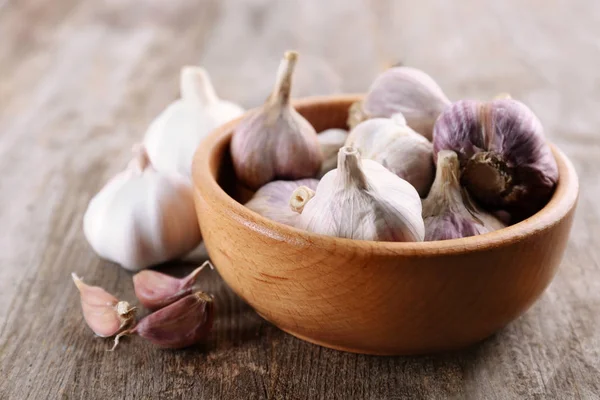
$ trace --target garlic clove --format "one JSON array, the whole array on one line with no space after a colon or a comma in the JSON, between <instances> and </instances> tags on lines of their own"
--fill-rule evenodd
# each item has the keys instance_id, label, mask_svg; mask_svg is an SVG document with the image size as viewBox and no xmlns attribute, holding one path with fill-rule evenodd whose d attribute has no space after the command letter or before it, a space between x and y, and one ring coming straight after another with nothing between
<instances>
[{"instance_id":1,"label":"garlic clove","mask_svg":"<svg viewBox=\"0 0 600 400\"><path fill-rule=\"evenodd\" d=\"M145 317L133 328L122 332L115 339L114 349L118 345L120 337L127 335L137 335L160 347L176 349L187 347L204 340L209 334L212 328L214 316L214 302L212 297L202 292L196 292L186 296L171 304Z\"/></svg>"},{"instance_id":2,"label":"garlic clove","mask_svg":"<svg viewBox=\"0 0 600 400\"><path fill-rule=\"evenodd\" d=\"M317 187L314 197L306 202L297 221L296 227L317 233L351 239L387 241L422 241L424 237L424 227L421 215L421 201L414 187L375 161L369 160L361 160L358 150L352 147L347 146L340 149L338 157L338 168L326 174Z\"/></svg>"},{"instance_id":3,"label":"garlic clove","mask_svg":"<svg viewBox=\"0 0 600 400\"><path fill-rule=\"evenodd\" d=\"M136 155L125 171L118 174L106 184L90 202L84 216L83 226L86 238L96 253L104 258L117 263L130 270L135 271L185 255L199 244L201 239L200 232L196 217L191 185L182 177L165 175L157 172L150 163L144 148L140 147Z\"/></svg>"},{"instance_id":4,"label":"garlic clove","mask_svg":"<svg viewBox=\"0 0 600 400\"><path fill-rule=\"evenodd\" d=\"M211 262L207 261L184 278L180 279L152 270L145 270L138 273L133 276L134 290L137 298L143 306L151 310L160 309L192 293L194 285L200 273Z\"/></svg>"},{"instance_id":5,"label":"garlic clove","mask_svg":"<svg viewBox=\"0 0 600 400\"><path fill-rule=\"evenodd\" d=\"M315 177L320 170L323 158L315 130L308 121L297 112L290 104L290 94L292 78L298 54L292 51L287 51L280 65L274 90L263 106L253 111L239 123L234 132L231 143L231 155L236 176L243 184L252 189L256 189L273 180L292 180Z\"/></svg>"},{"instance_id":6,"label":"garlic clove","mask_svg":"<svg viewBox=\"0 0 600 400\"><path fill-rule=\"evenodd\" d=\"M323 162L318 176L319 178L323 176L328 172L337 167L337 157L339 149L344 146L344 144L348 136L348 131L341 129L332 128L334 129L328 129L318 134L318 139L323 157Z\"/></svg>"},{"instance_id":7,"label":"garlic clove","mask_svg":"<svg viewBox=\"0 0 600 400\"><path fill-rule=\"evenodd\" d=\"M434 183L427 198L423 200L423 209L422 213L425 226L425 241L454 239L482 234L503 228L504 224L494 216L480 209L470 198L467 192L462 189L459 182L460 166L457 154L453 151L443 150L438 153L436 176Z\"/></svg>"},{"instance_id":8,"label":"garlic clove","mask_svg":"<svg viewBox=\"0 0 600 400\"><path fill-rule=\"evenodd\" d=\"M401 66L391 68L379 75L371 85L367 94L361 102L353 104L349 111L348 124L352 130L358 123L370 118L389 117L397 113L402 113L411 128L428 139L432 138L433 127L438 116L450 103L448 99L439 86L431 77L422 71L414 68Z\"/></svg>"},{"instance_id":9,"label":"garlic clove","mask_svg":"<svg viewBox=\"0 0 600 400\"><path fill-rule=\"evenodd\" d=\"M215 92L207 72L203 68L187 66L181 69L180 84L181 98L169 105L150 125L144 137L144 143L152 163L159 172L171 174L180 174L188 179L191 179L191 167L194 153L202 139L217 127L238 117L244 113L244 109L234 103L219 99Z\"/></svg>"},{"instance_id":10,"label":"garlic clove","mask_svg":"<svg viewBox=\"0 0 600 400\"><path fill-rule=\"evenodd\" d=\"M302 179L295 181L277 181L271 182L265 185L258 190L250 201L245 204L246 207L259 214L274 221L288 225L294 226L299 214L291 210L289 204L289 200L292 193L298 187L303 186L312 190L316 189L319 182L317 179Z\"/></svg>"},{"instance_id":11,"label":"garlic clove","mask_svg":"<svg viewBox=\"0 0 600 400\"><path fill-rule=\"evenodd\" d=\"M117 298L107 292L103 288L96 286L90 286L86 284L74 273L72 273L72 278L80 294L81 305L84 318L87 324L97 336L104 337L109 337L114 335L135 320L135 307L130 306L127 302L118 300Z\"/></svg>"},{"instance_id":12,"label":"garlic clove","mask_svg":"<svg viewBox=\"0 0 600 400\"><path fill-rule=\"evenodd\" d=\"M441 114L436 124L434 134L434 157L440 150L452 150L457 153L461 166L461 184L466 187L472 197L484 206L493 209L506 209L516 221L525 218L540 210L548 201L558 180L558 170L556 162L546 141L541 123L529 108L519 101L508 99L501 99L488 102L465 100L454 103Z\"/></svg>"},{"instance_id":13,"label":"garlic clove","mask_svg":"<svg viewBox=\"0 0 600 400\"><path fill-rule=\"evenodd\" d=\"M356 126L350 133L346 141L346 146L352 146L358 149L362 157L379 163L401 178L407 181L415 187L421 197L425 197L429 191L434 178L433 147L431 143L408 126L402 114L397 113L391 118L376 118L365 121Z\"/></svg>"}]
</instances>

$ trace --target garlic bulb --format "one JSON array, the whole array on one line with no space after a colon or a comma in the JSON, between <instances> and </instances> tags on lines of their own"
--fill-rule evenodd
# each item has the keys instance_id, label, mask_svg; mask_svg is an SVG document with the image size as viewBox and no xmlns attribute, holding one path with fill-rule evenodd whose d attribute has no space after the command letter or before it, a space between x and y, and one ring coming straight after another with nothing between
<instances>
[{"instance_id":1,"label":"garlic bulb","mask_svg":"<svg viewBox=\"0 0 600 400\"><path fill-rule=\"evenodd\" d=\"M290 103L291 81L298 53L287 51L280 65L274 90L263 106L253 111L239 123L234 132L231 143L231 154L235 172L239 180L251 189L256 189L273 180L290 180L315 177L319 171L322 163L322 156L315 130L310 123L295 110Z\"/></svg>"},{"instance_id":2,"label":"garlic bulb","mask_svg":"<svg viewBox=\"0 0 600 400\"><path fill-rule=\"evenodd\" d=\"M361 160L358 150L352 147L344 147L339 150L338 161L338 168L326 174L318 184L314 197L305 203L296 224L298 228L317 233L351 239L383 241L422 241L424 237L424 226L421 214L421 201L414 187L375 161L369 160ZM291 198L297 194L295 190ZM295 208L300 208L295 204Z\"/></svg>"},{"instance_id":3,"label":"garlic bulb","mask_svg":"<svg viewBox=\"0 0 600 400\"><path fill-rule=\"evenodd\" d=\"M337 158L339 149L344 146L344 144L348 136L348 131L341 129L332 128L334 129L328 129L318 134L318 139L323 157L323 162L318 175L319 178L323 176L328 172L337 167Z\"/></svg>"},{"instance_id":4,"label":"garlic bulb","mask_svg":"<svg viewBox=\"0 0 600 400\"><path fill-rule=\"evenodd\" d=\"M357 148L363 158L373 160L379 163L414 186L421 197L425 197L429 191L434 178L433 147L429 141L406 125L405 121L401 114L395 114L392 119L382 118L377 118L365 121L356 126L350 133L346 141L346 146L351 146Z\"/></svg>"},{"instance_id":5,"label":"garlic bulb","mask_svg":"<svg viewBox=\"0 0 600 400\"><path fill-rule=\"evenodd\" d=\"M289 201L293 191L297 188L303 186L315 190L319 182L317 179L303 179L295 181L276 181L266 184L257 191L250 201L245 204L246 207L259 214L274 221L288 225L293 226L298 217L298 213L290 210Z\"/></svg>"},{"instance_id":6,"label":"garlic bulb","mask_svg":"<svg viewBox=\"0 0 600 400\"><path fill-rule=\"evenodd\" d=\"M201 238L196 216L190 183L180 177L161 174L153 168L144 149L139 148L136 156L125 170L110 180L90 202L84 216L83 224L85 236L92 247L101 257L120 264L128 270L137 270L185 255L199 244Z\"/></svg>"},{"instance_id":7,"label":"garlic bulb","mask_svg":"<svg viewBox=\"0 0 600 400\"><path fill-rule=\"evenodd\" d=\"M435 180L428 196L423 201L423 209L422 213L425 225L425 241L453 239L477 235L500 229L505 226L502 222L492 215L480 209L470 198L467 192L461 188L459 181L460 167L457 155L454 151L444 150L437 155L437 167Z\"/></svg>"},{"instance_id":8,"label":"garlic bulb","mask_svg":"<svg viewBox=\"0 0 600 400\"><path fill-rule=\"evenodd\" d=\"M558 179L558 168L550 148L546 142L541 123L529 108L522 103L511 99L501 99L488 102L465 100L456 102L441 114L435 126L434 135L434 157L440 150L452 150L457 153L461 166L461 184L466 187L472 197L486 207L507 210L517 220L528 217L544 206L552 194Z\"/></svg>"},{"instance_id":9,"label":"garlic bulb","mask_svg":"<svg viewBox=\"0 0 600 400\"><path fill-rule=\"evenodd\" d=\"M348 124L351 129L365 119L380 117L390 117L397 113L402 113L406 119L407 123L412 129L431 140L433 127L437 117L450 102L436 82L428 75L422 71L414 68L401 66L391 68L379 75L371 85L364 99L360 102L354 104L350 109Z\"/></svg>"},{"instance_id":10,"label":"garlic bulb","mask_svg":"<svg viewBox=\"0 0 600 400\"><path fill-rule=\"evenodd\" d=\"M178 173L190 179L192 162L195 151L202 139L219 126L243 114L244 110L239 106L231 102L222 100L218 98L207 73L203 68L188 66L181 69L180 82L181 98L169 105L150 125L145 135L144 144L154 168L163 173Z\"/></svg>"}]
</instances>

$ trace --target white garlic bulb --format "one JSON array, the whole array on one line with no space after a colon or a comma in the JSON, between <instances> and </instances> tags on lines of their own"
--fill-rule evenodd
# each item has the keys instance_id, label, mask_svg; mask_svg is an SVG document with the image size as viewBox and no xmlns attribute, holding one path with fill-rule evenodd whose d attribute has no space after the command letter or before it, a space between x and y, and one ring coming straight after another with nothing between
<instances>
[{"instance_id":1,"label":"white garlic bulb","mask_svg":"<svg viewBox=\"0 0 600 400\"><path fill-rule=\"evenodd\" d=\"M273 181L261 187L245 205L246 207L259 214L274 221L288 225L293 226L298 218L298 213L291 210L289 205L290 197L297 187L307 187L313 190L317 187L319 180L315 179L301 179L294 181Z\"/></svg>"},{"instance_id":2,"label":"white garlic bulb","mask_svg":"<svg viewBox=\"0 0 600 400\"><path fill-rule=\"evenodd\" d=\"M167 175L157 172L150 163L146 151L140 146L135 157L125 170L113 177L90 202L84 216L83 227L86 238L97 254L104 258L122 265L126 269L134 271L183 256L196 247L202 241L195 211L191 186L184 178L174 175Z\"/></svg>"},{"instance_id":3,"label":"white garlic bulb","mask_svg":"<svg viewBox=\"0 0 600 400\"><path fill-rule=\"evenodd\" d=\"M421 214L421 200L414 187L375 161L369 160L361 160L358 150L352 147L342 147L338 154L338 167L325 175L317 186L315 195L305 203L295 227L317 233L351 239L382 241L422 241L424 237L424 226ZM301 209L297 204L293 204L295 209ZM291 196L296 196L296 190Z\"/></svg>"},{"instance_id":4,"label":"white garlic bulb","mask_svg":"<svg viewBox=\"0 0 600 400\"><path fill-rule=\"evenodd\" d=\"M346 141L346 146L352 146L358 149L362 157L379 163L414 186L421 197L425 197L429 191L434 178L435 170L433 162L433 145L427 139L410 128L401 114L396 114L391 118L376 118L364 121L356 126L350 133Z\"/></svg>"},{"instance_id":5,"label":"white garlic bulb","mask_svg":"<svg viewBox=\"0 0 600 400\"><path fill-rule=\"evenodd\" d=\"M437 168L435 180L427 198L423 200L423 215L426 233L425 237L427 241L452 239L472 236L486 233L503 228L506 225L493 215L479 208L470 197L467 191L460 186L460 166L457 153L449 150L442 150L437 155Z\"/></svg>"},{"instance_id":6,"label":"white garlic bulb","mask_svg":"<svg viewBox=\"0 0 600 400\"><path fill-rule=\"evenodd\" d=\"M348 125L352 128L365 119L381 117L389 117L399 112L403 114L409 126L417 132L429 139L432 138L433 127L437 118L450 102L437 83L426 73L415 68L399 66L388 69L380 74L371 85L364 99L352 105L349 110Z\"/></svg>"},{"instance_id":7,"label":"white garlic bulb","mask_svg":"<svg viewBox=\"0 0 600 400\"><path fill-rule=\"evenodd\" d=\"M322 154L323 154L323 162L318 176L319 178L323 176L328 172L337 167L337 162L338 152L341 147L343 147L348 135L348 131L341 129L332 128L334 129L328 129L318 134L318 139Z\"/></svg>"},{"instance_id":8,"label":"white garlic bulb","mask_svg":"<svg viewBox=\"0 0 600 400\"><path fill-rule=\"evenodd\" d=\"M178 173L186 177L191 178L191 165L195 151L202 139L219 126L236 118L244 113L243 108L231 102L222 100L218 98L207 73L203 68L188 66L181 69L180 84L181 98L169 105L150 125L145 135L144 143L153 166L162 173Z\"/></svg>"}]
</instances>

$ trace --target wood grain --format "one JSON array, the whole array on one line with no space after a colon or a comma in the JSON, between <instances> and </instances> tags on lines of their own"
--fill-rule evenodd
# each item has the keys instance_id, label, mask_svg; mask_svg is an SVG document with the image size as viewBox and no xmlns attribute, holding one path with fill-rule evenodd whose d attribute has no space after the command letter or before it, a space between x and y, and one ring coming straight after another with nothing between
<instances>
[{"instance_id":1,"label":"wood grain","mask_svg":"<svg viewBox=\"0 0 600 400\"><path fill-rule=\"evenodd\" d=\"M579 191L578 180L572 165L559 150L555 152L560 179L552 198L542 210L522 222L489 234L454 240L414 243L377 242L340 239L295 229L263 217L243 206L234 192L229 195L222 189L244 186L236 179L229 150L233 132L251 112L215 130L196 153L193 165L194 198L205 247L224 281L263 317L283 330L303 339L335 349L378 355L405 355L424 354L466 347L481 341L509 323L529 308L551 282L562 259L569 235ZM307 97L296 102L296 109L318 130L345 127L350 106L358 100L354 95Z\"/></svg>"},{"instance_id":2,"label":"wood grain","mask_svg":"<svg viewBox=\"0 0 600 400\"><path fill-rule=\"evenodd\" d=\"M3 223L0 241L0 399L91 398L163 399L174 398L398 399L402 398L537 399L595 399L600 391L600 254L596 247L600 236L599 182L600 127L598 80L600 3L591 0L542 2L537 0L395 1L340 0L152 1L6 0L0 3L0 170L0 219ZM329 350L297 340L262 320L227 288L215 272L204 271L205 288L216 295L220 312L212 339L203 347L186 351L159 351L132 337L114 354L105 351L109 344L93 337L83 323L69 272L74 271L125 299L133 299L130 273L96 258L82 237L81 218L90 198L112 174L125 166L131 144L140 139L151 118L176 96L178 72L181 65L201 63L208 68L221 95L249 107L259 104L268 94L279 57L287 47L301 52L294 96L363 91L382 67L399 61L429 71L452 99L467 97L488 98L505 91L530 105L546 126L548 136L573 160L581 180L581 199L565 257L554 282L534 308L490 339L471 349L442 356L413 358L361 356ZM161 268L181 275L195 266L176 263Z\"/></svg>"}]
</instances>

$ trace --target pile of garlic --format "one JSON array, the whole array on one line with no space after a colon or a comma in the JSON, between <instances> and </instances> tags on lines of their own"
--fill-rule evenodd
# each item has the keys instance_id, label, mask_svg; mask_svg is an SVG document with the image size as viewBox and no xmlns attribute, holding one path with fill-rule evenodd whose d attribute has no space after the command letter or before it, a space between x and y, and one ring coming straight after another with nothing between
<instances>
[{"instance_id":1,"label":"pile of garlic","mask_svg":"<svg viewBox=\"0 0 600 400\"><path fill-rule=\"evenodd\" d=\"M348 130L333 127L318 134L310 123L292 107L290 100L292 80L298 57L298 52L287 51L281 61L272 92L263 106L246 113L233 132L230 149L234 171L239 182L256 193L246 206L255 212L280 223L317 233L351 239L381 241L417 241L459 238L490 232L533 215L547 203L558 180L557 165L545 140L541 123L527 106L505 95L488 102L472 100L450 101L436 82L424 72L408 67L392 67L376 78L364 98L349 108ZM180 79L181 98L169 105L150 125L128 168L113 178L90 202L84 218L84 233L93 249L101 256L131 270L138 270L184 256L201 243L201 236L195 213L190 177L193 154L204 137L215 128L243 114L244 110L235 104L218 98L205 70L198 67L183 67Z\"/></svg>"},{"instance_id":2,"label":"pile of garlic","mask_svg":"<svg viewBox=\"0 0 600 400\"><path fill-rule=\"evenodd\" d=\"M381 241L426 241L460 238L491 232L533 215L547 203L558 181L557 165L545 140L541 123L529 108L505 95L488 102L469 100L451 102L432 78L422 71L407 67L392 67L376 78L364 99L350 106L348 121L349 132L343 129L330 129L317 134L309 122L294 110L290 103L290 90L297 53L288 51L282 60L273 92L264 105L247 115L235 129L231 144L231 155L237 179L256 193L246 205L252 210L277 222L316 233L351 239Z\"/></svg>"},{"instance_id":3,"label":"pile of garlic","mask_svg":"<svg viewBox=\"0 0 600 400\"><path fill-rule=\"evenodd\" d=\"M84 234L91 246L99 256L119 264L128 270L135 271L185 256L201 243L201 235L196 216L192 193L191 176L192 159L196 149L204 137L217 127L240 116L245 111L239 105L218 98L207 73L203 68L187 66L180 71L180 97L158 115L148 128L142 144L134 146L134 157L125 170L113 177L91 200L84 216Z\"/></svg>"},{"instance_id":4,"label":"pile of garlic","mask_svg":"<svg viewBox=\"0 0 600 400\"><path fill-rule=\"evenodd\" d=\"M183 278L179 279L156 271L144 270L133 276L133 283L136 297L141 304L152 312L140 320L135 319L137 308L126 301L121 301L101 287L87 284L73 272L72 278L79 292L82 311L86 324L97 336L105 338L114 337L114 345L111 350L115 349L121 337L128 335L136 335L159 347L177 349L193 345L206 339L211 332L214 318L214 297L199 290L196 284L200 273L206 265L213 266L208 261Z\"/></svg>"}]
</instances>

